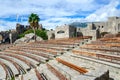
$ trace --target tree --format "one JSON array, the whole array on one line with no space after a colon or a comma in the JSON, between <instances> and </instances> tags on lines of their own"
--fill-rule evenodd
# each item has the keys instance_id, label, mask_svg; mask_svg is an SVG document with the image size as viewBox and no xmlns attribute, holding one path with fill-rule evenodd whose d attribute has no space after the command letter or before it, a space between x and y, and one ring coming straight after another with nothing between
<instances>
[{"instance_id":1,"label":"tree","mask_svg":"<svg viewBox=\"0 0 120 80\"><path fill-rule=\"evenodd\" d=\"M39 25L40 18L39 17L37 14L31 13L31 15L29 17L28 21L30 25L34 32L34 39L36 43L36 34L35 30Z\"/></svg>"}]
</instances>

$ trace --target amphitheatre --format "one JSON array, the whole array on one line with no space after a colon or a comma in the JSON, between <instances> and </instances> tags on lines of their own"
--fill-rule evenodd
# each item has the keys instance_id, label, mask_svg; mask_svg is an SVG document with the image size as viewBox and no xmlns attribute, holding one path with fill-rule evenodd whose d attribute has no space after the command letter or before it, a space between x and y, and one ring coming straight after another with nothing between
<instances>
[{"instance_id":1,"label":"amphitheatre","mask_svg":"<svg viewBox=\"0 0 120 80\"><path fill-rule=\"evenodd\" d=\"M0 80L120 80L120 28L120 18L118 17L110 17L107 22L91 23L89 23L87 27L83 29L84 28L77 28L67 25L61 26L57 26L55 30L48 31L48 39L50 40L43 40L35 42L29 42L17 44L0 44ZM104 32L108 32L105 36L99 35ZM79 31L79 34L75 34L78 33Z\"/></svg>"}]
</instances>

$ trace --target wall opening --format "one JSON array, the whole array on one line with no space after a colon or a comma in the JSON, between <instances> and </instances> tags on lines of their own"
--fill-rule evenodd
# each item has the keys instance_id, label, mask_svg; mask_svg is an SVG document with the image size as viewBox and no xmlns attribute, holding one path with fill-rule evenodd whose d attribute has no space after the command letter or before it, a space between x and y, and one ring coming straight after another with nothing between
<instances>
[{"instance_id":1,"label":"wall opening","mask_svg":"<svg viewBox=\"0 0 120 80\"><path fill-rule=\"evenodd\" d=\"M58 34L65 33L65 31L61 30L56 33Z\"/></svg>"}]
</instances>

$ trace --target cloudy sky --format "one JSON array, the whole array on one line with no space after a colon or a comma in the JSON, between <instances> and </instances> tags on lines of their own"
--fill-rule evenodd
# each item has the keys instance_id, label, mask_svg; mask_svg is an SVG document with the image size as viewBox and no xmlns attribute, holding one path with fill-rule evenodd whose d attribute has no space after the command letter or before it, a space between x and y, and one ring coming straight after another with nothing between
<instances>
[{"instance_id":1,"label":"cloudy sky","mask_svg":"<svg viewBox=\"0 0 120 80\"><path fill-rule=\"evenodd\" d=\"M28 24L28 17L31 13L35 13L38 14L41 20L40 23L42 23L45 28L49 29L53 28L53 29L58 25L66 24L77 21L82 21L80 22L89 21L89 22L96 21L103 21L107 20L107 17L112 16L120 16L120 0L0 0L0 31L12 29L15 29L15 26L17 22L23 24Z\"/></svg>"}]
</instances>

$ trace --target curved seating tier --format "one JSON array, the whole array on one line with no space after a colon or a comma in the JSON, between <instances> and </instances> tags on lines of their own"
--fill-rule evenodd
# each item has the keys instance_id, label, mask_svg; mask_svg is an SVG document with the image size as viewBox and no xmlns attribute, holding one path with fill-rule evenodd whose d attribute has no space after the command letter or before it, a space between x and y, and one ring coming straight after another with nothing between
<instances>
[{"instance_id":1,"label":"curved seating tier","mask_svg":"<svg viewBox=\"0 0 120 80\"><path fill-rule=\"evenodd\" d=\"M55 69L54 67L47 63L47 66L50 71L54 74L61 80L68 80L65 76Z\"/></svg>"},{"instance_id":2,"label":"curved seating tier","mask_svg":"<svg viewBox=\"0 0 120 80\"><path fill-rule=\"evenodd\" d=\"M82 37L66 39L62 39L45 41L37 42L33 43L21 44L10 47L0 52L0 65L2 65L7 76L6 79L8 78L12 79L13 77L18 80L30 80L28 79L35 80L78 80L79 76L86 77L86 75L88 75L92 74L92 72L93 71L96 71L97 73L97 69L98 68L94 67L96 69L92 70L92 68L92 64L89 69L84 66L85 65L87 65L87 63L82 62L82 59L81 62L82 65L77 65L78 61L76 61L70 62L75 59L71 58L72 59L67 61L68 58L69 59L69 55L64 57L67 57L67 59L63 59L59 56L64 56L68 51L72 52L70 50L77 47L83 42L85 43L86 42L90 40L91 42L91 37L89 36L85 37ZM8 61L16 68L19 73L19 75L17 76L15 76L14 71L10 66L3 62L5 61L3 60ZM86 56L97 57L101 58L101 56L97 54L91 53L93 52L89 53L85 52L84 55ZM98 77L100 75L100 76L105 72L108 70L104 70L104 71L100 73L100 74L96 76ZM96 77L94 76L95 74L92 75L92 79ZM117 58L112 58L112 60L117 60ZM109 46L115 46L113 44ZM90 80L91 78L91 77L90 75L89 77ZM75 52L77 51L73 51L73 53ZM119 47L119 45L116 46ZM53 61L53 63L50 62ZM116 44L115 42L114 44ZM104 57L106 57L105 55ZM17 62L18 61L20 62ZM73 63L74 62L76 63ZM25 64L27 65L24 65ZM45 66L42 66L43 65Z\"/></svg>"},{"instance_id":3,"label":"curved seating tier","mask_svg":"<svg viewBox=\"0 0 120 80\"><path fill-rule=\"evenodd\" d=\"M56 58L57 61L67 66L69 66L69 67L74 69L83 74L84 74L89 71L85 70L87 69L82 68L70 63L59 58Z\"/></svg>"}]
</instances>

